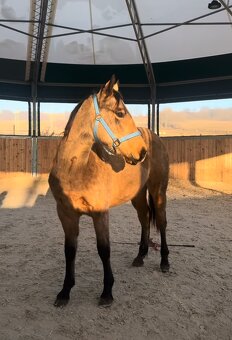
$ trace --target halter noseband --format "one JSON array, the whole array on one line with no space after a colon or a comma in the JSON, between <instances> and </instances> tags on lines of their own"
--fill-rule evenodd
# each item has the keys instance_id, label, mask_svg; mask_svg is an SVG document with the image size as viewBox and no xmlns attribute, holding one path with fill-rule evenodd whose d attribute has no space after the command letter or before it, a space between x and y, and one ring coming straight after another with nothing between
<instances>
[{"instance_id":1,"label":"halter noseband","mask_svg":"<svg viewBox=\"0 0 232 340\"><path fill-rule=\"evenodd\" d=\"M111 138L113 142L112 145L112 149L115 150L115 148L119 147L120 144L128 140L141 135L140 131L138 129L137 131L120 138L117 138L112 131L100 113L98 102L96 94L94 94L93 97L94 106L96 115L93 132L95 141L101 143L101 142L98 137L98 130L99 122L100 122L108 134Z\"/></svg>"}]
</instances>

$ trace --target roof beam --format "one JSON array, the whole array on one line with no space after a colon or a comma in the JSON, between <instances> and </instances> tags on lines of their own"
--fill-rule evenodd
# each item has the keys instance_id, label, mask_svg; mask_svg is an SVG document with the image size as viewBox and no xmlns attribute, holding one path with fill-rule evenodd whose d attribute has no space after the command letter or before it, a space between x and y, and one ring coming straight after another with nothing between
<instances>
[{"instance_id":1,"label":"roof beam","mask_svg":"<svg viewBox=\"0 0 232 340\"><path fill-rule=\"evenodd\" d=\"M141 26L162 26L183 25L230 25L230 23L222 21L218 22L212 22L185 22L184 23L178 22L157 22L141 23ZM54 27L67 29L76 31L79 33L93 33L104 30L111 30L111 29L127 27L132 26L132 24L131 23L127 24L115 25L96 28L88 30L83 30L73 27L55 24L47 22L46 25ZM28 20L8 19L0 19L0 23L4 22L7 23L39 23L39 21L33 20ZM10 26L6 26L6 28L15 30L11 27ZM22 32L28 35L28 33L19 30L20 34ZM215 13L210 13L210 15L214 14ZM231 6L227 7L230 9Z\"/></svg>"},{"instance_id":2,"label":"roof beam","mask_svg":"<svg viewBox=\"0 0 232 340\"><path fill-rule=\"evenodd\" d=\"M232 15L232 10L229 8L232 6L228 6L223 0L219 0L219 1L226 10L230 15L231 17Z\"/></svg>"},{"instance_id":3,"label":"roof beam","mask_svg":"<svg viewBox=\"0 0 232 340\"><path fill-rule=\"evenodd\" d=\"M29 36L27 50L27 57L25 75L25 81L29 81L30 80L31 66L31 62L34 61L35 57L35 49L37 42L37 38L39 25L40 7L40 1L35 0L31 2L30 15Z\"/></svg>"},{"instance_id":4,"label":"roof beam","mask_svg":"<svg viewBox=\"0 0 232 340\"><path fill-rule=\"evenodd\" d=\"M42 67L41 70L40 81L44 81L45 80L45 76L47 64L49 50L50 44L50 39L48 38L52 33L53 26L51 25L54 23L55 15L57 4L57 0L49 0L48 3L48 7L46 25L45 30L43 38L43 42L41 54Z\"/></svg>"},{"instance_id":5,"label":"roof beam","mask_svg":"<svg viewBox=\"0 0 232 340\"><path fill-rule=\"evenodd\" d=\"M104 36L112 38L116 38L124 40L133 41L137 41L134 39L122 36L114 35L105 33L97 32L106 28L95 29L85 30L76 28L72 28L68 27L66 28L72 30L75 32L71 32L59 34L47 36L48 39L53 38L65 36L75 35L85 33L89 33L97 35ZM55 27L62 27L59 25L52 25ZM125 26L129 26L127 25L122 25ZM108 29L107 27L106 29Z\"/></svg>"},{"instance_id":6,"label":"roof beam","mask_svg":"<svg viewBox=\"0 0 232 340\"><path fill-rule=\"evenodd\" d=\"M7 25L3 24L0 23L0 26L7 29L20 33L24 35L25 35L32 37L36 37L31 34L15 28ZM1 23L1 19L0 21Z\"/></svg>"},{"instance_id":7,"label":"roof beam","mask_svg":"<svg viewBox=\"0 0 232 340\"><path fill-rule=\"evenodd\" d=\"M155 112L156 90L156 84L152 66L149 56L144 37L143 32L138 13L136 5L135 0L126 0L126 2L134 30L137 42L140 52L145 69L149 84L151 93L152 115L151 124L149 121L148 127L152 129L154 132Z\"/></svg>"},{"instance_id":8,"label":"roof beam","mask_svg":"<svg viewBox=\"0 0 232 340\"><path fill-rule=\"evenodd\" d=\"M28 41L27 63L26 64L25 80L28 81L32 78L33 85L36 85L39 77L39 73L40 63L42 60L42 65L40 81L44 81L48 55L49 45L50 40L45 38L51 34L52 30L54 18L57 2L57 0L33 0L31 6L30 22L29 31L30 37ZM33 74L31 76L31 67L33 61L34 64Z\"/></svg>"},{"instance_id":9,"label":"roof beam","mask_svg":"<svg viewBox=\"0 0 232 340\"><path fill-rule=\"evenodd\" d=\"M40 12L39 19L40 25L39 23L38 32L37 42L35 50L35 60L32 79L35 86L37 86L38 79L39 73L40 62L42 54L43 43L43 39L45 30L46 20L48 8L48 4L49 0L41 0Z\"/></svg>"},{"instance_id":10,"label":"roof beam","mask_svg":"<svg viewBox=\"0 0 232 340\"><path fill-rule=\"evenodd\" d=\"M176 24L172 26L167 28L154 33L148 35L143 38L147 39L148 38L162 33L179 27L185 25L187 25L196 21L210 16L220 12L225 11L225 8L217 10L216 10L210 13L205 14L198 17L193 18L182 23ZM229 10L232 6L231 4L231 6L227 6Z\"/></svg>"}]
</instances>

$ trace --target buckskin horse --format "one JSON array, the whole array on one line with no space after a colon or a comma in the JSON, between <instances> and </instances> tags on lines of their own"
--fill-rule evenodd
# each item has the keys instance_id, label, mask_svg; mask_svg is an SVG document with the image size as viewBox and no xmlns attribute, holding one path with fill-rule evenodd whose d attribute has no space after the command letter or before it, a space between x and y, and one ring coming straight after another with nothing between
<instances>
[{"instance_id":1,"label":"buckskin horse","mask_svg":"<svg viewBox=\"0 0 232 340\"><path fill-rule=\"evenodd\" d=\"M65 306L69 300L71 288L75 285L75 260L79 230L79 220L81 215L85 214L92 217L97 239L97 249L103 265L104 273L104 287L99 301L99 305L109 305L113 302L112 289L114 279L110 262L109 217L109 208L122 204L130 200L137 211L138 217L141 224L141 239L138 253L133 262L133 266L142 266L144 258L148 252L150 229L150 222L154 223L160 232L161 242L161 260L160 267L163 273L169 271L168 250L166 239L166 193L168 182L168 155L159 137L146 128L137 128L123 101L116 78L112 76L111 80L106 83L97 94L91 95L76 106L71 114L56 154L49 177L49 184L57 204L57 210L65 235L65 247L66 271L63 287L55 301L55 306Z\"/></svg>"}]
</instances>

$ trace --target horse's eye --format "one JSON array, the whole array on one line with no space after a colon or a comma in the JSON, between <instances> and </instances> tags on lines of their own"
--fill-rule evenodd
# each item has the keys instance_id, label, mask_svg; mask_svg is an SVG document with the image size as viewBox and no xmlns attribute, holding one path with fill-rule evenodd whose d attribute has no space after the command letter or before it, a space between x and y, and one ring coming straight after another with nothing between
<instances>
[{"instance_id":1,"label":"horse's eye","mask_svg":"<svg viewBox=\"0 0 232 340\"><path fill-rule=\"evenodd\" d=\"M117 117L122 118L124 117L124 112L120 111L116 111L115 114L116 112Z\"/></svg>"}]
</instances>

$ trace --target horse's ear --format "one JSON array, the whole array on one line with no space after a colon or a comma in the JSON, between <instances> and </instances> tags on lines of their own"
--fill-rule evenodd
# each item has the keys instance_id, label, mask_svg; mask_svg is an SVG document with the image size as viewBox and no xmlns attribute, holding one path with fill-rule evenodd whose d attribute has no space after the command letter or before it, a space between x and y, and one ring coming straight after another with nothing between
<instances>
[{"instance_id":1,"label":"horse's ear","mask_svg":"<svg viewBox=\"0 0 232 340\"><path fill-rule=\"evenodd\" d=\"M118 81L114 84L113 89L118 92L119 90L119 81Z\"/></svg>"},{"instance_id":2,"label":"horse's ear","mask_svg":"<svg viewBox=\"0 0 232 340\"><path fill-rule=\"evenodd\" d=\"M111 79L106 83L102 90L108 95L111 95L113 91L113 89L117 91L118 91L118 84L116 80L115 75L112 75Z\"/></svg>"}]
</instances>

